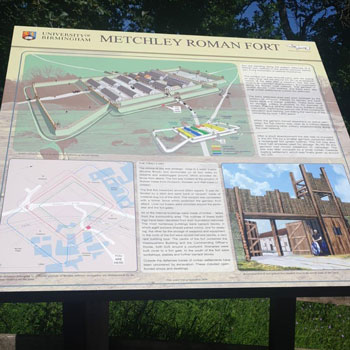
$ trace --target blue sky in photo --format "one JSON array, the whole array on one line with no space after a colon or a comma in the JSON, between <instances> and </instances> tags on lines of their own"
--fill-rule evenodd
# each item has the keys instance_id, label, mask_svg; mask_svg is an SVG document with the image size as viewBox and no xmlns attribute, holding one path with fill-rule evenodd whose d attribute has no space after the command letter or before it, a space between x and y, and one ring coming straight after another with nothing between
<instances>
[{"instance_id":1,"label":"blue sky in photo","mask_svg":"<svg viewBox=\"0 0 350 350\"><path fill-rule=\"evenodd\" d=\"M288 192L291 197L295 198L295 194L292 185L289 173L292 172L296 180L302 179L301 173L298 164L253 164L241 163L239 164L227 163L222 165L222 169L224 177L225 188L231 188L235 186L245 189L250 189L253 195L264 195L266 191L277 189L283 192ZM344 169L343 165L339 164L304 164L307 171L312 173L314 177L319 178L321 173L320 168L324 168L335 193L343 202L350 202L350 185Z\"/></svg>"}]
</instances>

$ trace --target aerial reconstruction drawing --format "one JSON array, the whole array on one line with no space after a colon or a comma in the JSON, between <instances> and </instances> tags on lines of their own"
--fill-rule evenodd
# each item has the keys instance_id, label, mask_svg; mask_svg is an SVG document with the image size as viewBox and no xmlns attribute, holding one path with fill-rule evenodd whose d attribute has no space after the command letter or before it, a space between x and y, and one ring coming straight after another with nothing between
<instances>
[{"instance_id":1,"label":"aerial reconstruction drawing","mask_svg":"<svg viewBox=\"0 0 350 350\"><path fill-rule=\"evenodd\" d=\"M2 272L18 272L22 271L43 272L114 271L135 271L137 267L133 179L133 170L132 163L116 162L62 161L13 159L10 163L9 172L2 215L2 222L7 228L0 237L0 263ZM12 242L13 249L7 250L5 242Z\"/></svg>"},{"instance_id":2,"label":"aerial reconstruction drawing","mask_svg":"<svg viewBox=\"0 0 350 350\"><path fill-rule=\"evenodd\" d=\"M40 152L44 159L66 159L69 153L125 154L215 156L226 155L249 156L254 154L252 142L237 67L233 64L226 63L114 58L105 57L53 55L33 53L25 55L17 103L15 136L13 146L15 151L27 151Z\"/></svg>"}]
</instances>

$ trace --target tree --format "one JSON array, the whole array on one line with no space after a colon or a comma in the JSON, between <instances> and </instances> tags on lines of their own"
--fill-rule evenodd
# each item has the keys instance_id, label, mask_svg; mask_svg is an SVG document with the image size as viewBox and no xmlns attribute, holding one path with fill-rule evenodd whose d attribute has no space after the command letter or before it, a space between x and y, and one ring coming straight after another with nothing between
<instances>
[{"instance_id":1,"label":"tree","mask_svg":"<svg viewBox=\"0 0 350 350\"><path fill-rule=\"evenodd\" d=\"M47 0L1 0L1 12L2 12L0 36L0 100L2 95L4 82L11 43L13 28L16 25L28 26L77 28L84 29L122 30L129 13L129 4L122 0L63 0L58 2Z\"/></svg>"},{"instance_id":2,"label":"tree","mask_svg":"<svg viewBox=\"0 0 350 350\"><path fill-rule=\"evenodd\" d=\"M254 6L256 8L253 18L248 27L249 33L253 33L258 37L262 37L271 38L281 36L281 38L290 40L315 41L317 45L343 116L346 122L350 123L350 86L350 0L342 1L316 0L311 3L306 1L296 0L261 0L250 2L250 6Z\"/></svg>"}]
</instances>

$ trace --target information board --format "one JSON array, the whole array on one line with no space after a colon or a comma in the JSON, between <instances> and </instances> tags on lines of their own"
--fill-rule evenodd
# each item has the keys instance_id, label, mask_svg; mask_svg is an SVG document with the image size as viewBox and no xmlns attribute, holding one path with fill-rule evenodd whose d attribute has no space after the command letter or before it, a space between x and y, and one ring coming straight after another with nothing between
<instances>
[{"instance_id":1,"label":"information board","mask_svg":"<svg viewBox=\"0 0 350 350\"><path fill-rule=\"evenodd\" d=\"M147 289L350 286L350 229L349 138L315 43L271 40L171 35L44 28L15 27L1 111L1 170L0 291L128 290Z\"/></svg>"}]
</instances>

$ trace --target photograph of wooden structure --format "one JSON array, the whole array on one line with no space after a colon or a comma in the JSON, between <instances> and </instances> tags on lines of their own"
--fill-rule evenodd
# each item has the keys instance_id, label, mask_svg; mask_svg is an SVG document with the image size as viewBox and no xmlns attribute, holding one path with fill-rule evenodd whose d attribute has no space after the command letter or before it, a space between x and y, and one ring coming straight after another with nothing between
<instances>
[{"instance_id":1,"label":"photograph of wooden structure","mask_svg":"<svg viewBox=\"0 0 350 350\"><path fill-rule=\"evenodd\" d=\"M291 220L285 226L292 254L301 255L313 255L312 244L315 240L314 235L318 233L324 242L324 250L330 255L350 254L350 227L347 219L350 215L350 203L344 202L336 196L333 188L324 167L320 167L320 177L314 177L312 173L306 171L305 167L302 163L299 167L302 179L296 179L292 171L289 174L296 198L291 197L290 193L282 192L277 188L272 191L266 191L265 195L251 195L253 189L244 189L237 186L226 188L226 197L231 221L235 221L234 225L238 227L246 261L250 261L252 257L263 255L259 234L255 220L268 220L270 224L275 247L279 256L284 255L279 236L276 221L285 220Z\"/></svg>"}]
</instances>

